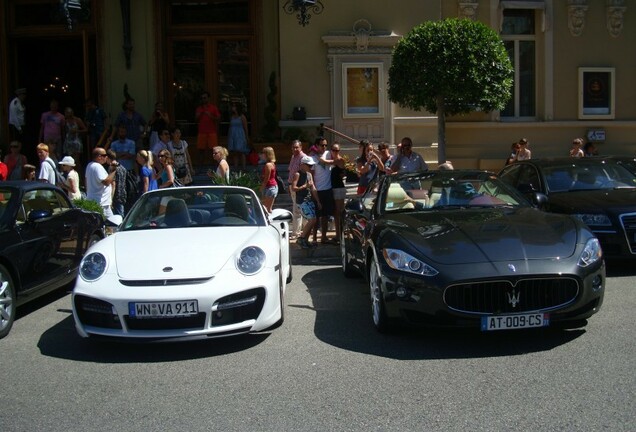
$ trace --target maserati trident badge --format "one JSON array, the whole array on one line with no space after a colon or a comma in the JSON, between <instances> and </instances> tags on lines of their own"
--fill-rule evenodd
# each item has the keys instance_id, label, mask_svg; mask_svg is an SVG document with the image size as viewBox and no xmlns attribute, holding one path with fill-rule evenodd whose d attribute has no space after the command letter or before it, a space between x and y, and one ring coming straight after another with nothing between
<instances>
[{"instance_id":1,"label":"maserati trident badge","mask_svg":"<svg viewBox=\"0 0 636 432\"><path fill-rule=\"evenodd\" d=\"M520 303L520 296L521 292L516 292L513 288L512 292L508 292L507 295L509 304L515 309L516 305Z\"/></svg>"}]
</instances>

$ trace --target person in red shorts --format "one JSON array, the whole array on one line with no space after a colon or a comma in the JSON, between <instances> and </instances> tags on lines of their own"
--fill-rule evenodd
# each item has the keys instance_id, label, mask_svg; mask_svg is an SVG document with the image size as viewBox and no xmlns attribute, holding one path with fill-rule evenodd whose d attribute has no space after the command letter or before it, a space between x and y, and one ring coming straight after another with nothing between
<instances>
[{"instance_id":1,"label":"person in red shorts","mask_svg":"<svg viewBox=\"0 0 636 432\"><path fill-rule=\"evenodd\" d=\"M211 102L211 98L209 92L203 92L201 96L201 104L196 108L195 117L198 124L198 129L197 148L199 151L200 159L199 163L203 163L207 160L206 155L206 150L211 150L218 145L217 128L219 120L221 116L219 109Z\"/></svg>"}]
</instances>

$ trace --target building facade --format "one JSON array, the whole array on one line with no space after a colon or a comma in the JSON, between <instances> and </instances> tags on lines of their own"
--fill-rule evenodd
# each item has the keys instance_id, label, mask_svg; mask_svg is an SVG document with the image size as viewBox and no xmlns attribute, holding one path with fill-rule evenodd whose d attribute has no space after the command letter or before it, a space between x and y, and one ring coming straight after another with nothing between
<instances>
[{"instance_id":1,"label":"building facade","mask_svg":"<svg viewBox=\"0 0 636 432\"><path fill-rule=\"evenodd\" d=\"M500 168L512 142L526 136L535 157L566 155L573 137L594 141L602 154L635 154L636 144L636 0L351 0L345 1L325 0L129 0L113 1L5 0L0 7L0 93L4 102L0 108L2 146L7 144L8 105L16 88L27 88L27 125L32 134L25 146L35 147L39 118L53 97L83 116L84 99L93 97L114 118L119 112L125 97L135 97L138 111L148 119L157 101L164 103L173 123L189 138L197 134L194 113L201 91L209 91L223 115L220 127L221 143L227 130L231 103L245 105L252 139L262 137L266 110L273 100L280 134L288 137L299 131L310 140L319 133L316 128L322 123L353 138L394 143L409 135L431 161L436 158L437 123L434 114L407 110L389 102L386 89L393 45L416 25L428 20L461 17L482 21L500 34L515 66L514 96L504 111L451 117L446 121L447 157L458 167Z\"/></svg>"}]
</instances>

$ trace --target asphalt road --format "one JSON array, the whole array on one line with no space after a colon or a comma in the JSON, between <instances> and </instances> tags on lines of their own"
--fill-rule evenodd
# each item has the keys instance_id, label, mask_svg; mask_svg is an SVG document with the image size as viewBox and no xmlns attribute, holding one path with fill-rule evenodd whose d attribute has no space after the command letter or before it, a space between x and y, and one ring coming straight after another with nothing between
<instances>
[{"instance_id":1,"label":"asphalt road","mask_svg":"<svg viewBox=\"0 0 636 432\"><path fill-rule=\"evenodd\" d=\"M636 323L636 272L629 266L611 269L603 308L582 331L527 331L490 334L461 331L410 331L388 336L377 334L371 326L367 292L362 280L342 278L336 259L324 258L316 264L296 263L293 282L288 288L285 325L273 332L234 338L164 345L102 344L82 340L76 335L70 311L70 297L63 292L23 309L9 336L0 341L0 430L5 431L182 430L317 431L636 431L636 375L634 371Z\"/></svg>"}]
</instances>

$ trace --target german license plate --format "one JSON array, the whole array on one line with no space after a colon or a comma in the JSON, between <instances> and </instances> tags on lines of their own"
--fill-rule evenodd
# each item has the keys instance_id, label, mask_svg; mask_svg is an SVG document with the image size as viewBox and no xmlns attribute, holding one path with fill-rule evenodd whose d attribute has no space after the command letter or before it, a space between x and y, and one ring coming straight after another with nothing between
<instances>
[{"instance_id":1,"label":"german license plate","mask_svg":"<svg viewBox=\"0 0 636 432\"><path fill-rule=\"evenodd\" d=\"M168 318L190 316L198 313L198 300L186 300L184 301L152 302L129 302L129 316L136 318Z\"/></svg>"},{"instance_id":2,"label":"german license plate","mask_svg":"<svg viewBox=\"0 0 636 432\"><path fill-rule=\"evenodd\" d=\"M487 331L530 328L544 327L549 325L549 314L545 313L532 313L528 314L503 315L491 316L486 316L481 318L481 331Z\"/></svg>"}]
</instances>

